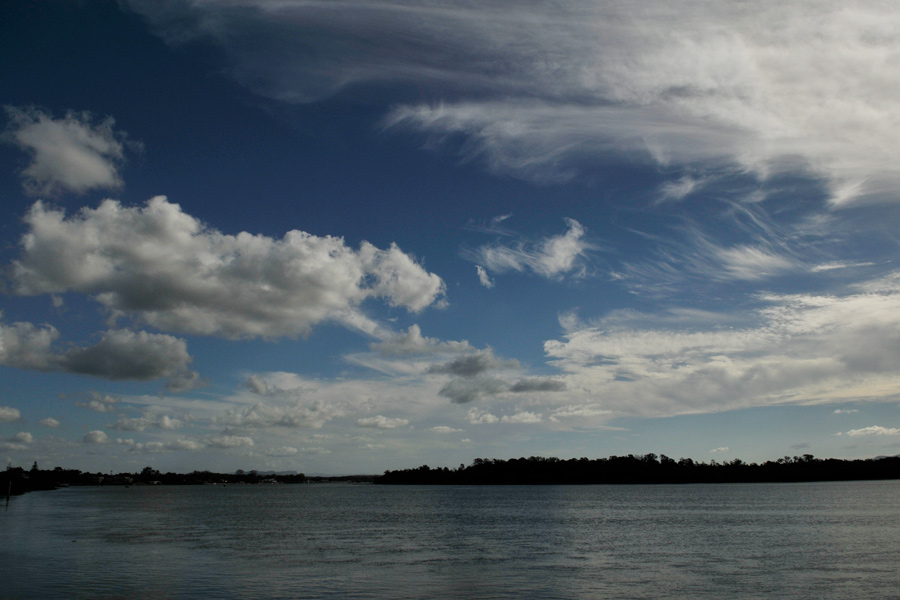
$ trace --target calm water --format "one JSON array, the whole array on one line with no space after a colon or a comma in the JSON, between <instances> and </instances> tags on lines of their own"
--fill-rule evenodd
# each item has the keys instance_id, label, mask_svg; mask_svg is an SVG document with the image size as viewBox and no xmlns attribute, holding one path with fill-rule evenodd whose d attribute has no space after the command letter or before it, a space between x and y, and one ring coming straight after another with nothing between
<instances>
[{"instance_id":1,"label":"calm water","mask_svg":"<svg viewBox=\"0 0 900 600\"><path fill-rule=\"evenodd\" d=\"M657 486L405 487L339 485L75 488L14 497L5 513L0 508L0 598L268 599L272 598L411 599L591 599L612 598L807 599L900 598L900 481L839 483Z\"/></svg>"}]
</instances>

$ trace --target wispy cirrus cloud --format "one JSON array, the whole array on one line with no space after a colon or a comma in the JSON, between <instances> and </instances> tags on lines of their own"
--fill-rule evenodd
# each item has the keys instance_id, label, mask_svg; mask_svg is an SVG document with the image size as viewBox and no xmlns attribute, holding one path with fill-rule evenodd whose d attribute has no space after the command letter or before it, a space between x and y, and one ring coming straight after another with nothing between
<instances>
[{"instance_id":1,"label":"wispy cirrus cloud","mask_svg":"<svg viewBox=\"0 0 900 600\"><path fill-rule=\"evenodd\" d=\"M554 279L569 275L579 276L584 274L586 270L585 260L588 254L598 248L585 238L585 229L580 223L572 219L564 219L569 229L563 234L545 237L535 240L528 240L510 231L487 228L482 230L491 233L500 232L507 237L473 249L466 248L461 251L463 258L475 262L480 282L487 287L494 286L486 272L501 273L512 271L521 272L528 271L546 278Z\"/></svg>"},{"instance_id":2,"label":"wispy cirrus cloud","mask_svg":"<svg viewBox=\"0 0 900 600\"><path fill-rule=\"evenodd\" d=\"M686 0L656 6L634 1L615 3L580 0L566 3L490 1L473 4L456 0L274 3L250 0L220 4L131 0L128 5L145 16L167 43L206 42L222 48L230 59L226 72L256 93L285 102L313 102L343 90L379 83L406 84L432 91L433 101L397 102L386 123L424 133L440 142L461 134L463 156L481 158L493 170L546 181L572 178L598 160L636 160L689 167L699 176L724 168L765 178L784 171L806 173L824 180L836 206L864 198L895 201L900 151L893 142L900 130L897 85L890 66L899 44L894 25L898 9L874 0L849 4L832 1L810 7L767 0L750 6Z\"/></svg>"}]
</instances>

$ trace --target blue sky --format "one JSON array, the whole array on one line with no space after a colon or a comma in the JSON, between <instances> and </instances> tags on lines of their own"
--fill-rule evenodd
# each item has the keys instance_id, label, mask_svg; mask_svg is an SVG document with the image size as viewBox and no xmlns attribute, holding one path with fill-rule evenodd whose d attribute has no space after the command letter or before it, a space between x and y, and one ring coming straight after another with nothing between
<instances>
[{"instance_id":1,"label":"blue sky","mask_svg":"<svg viewBox=\"0 0 900 600\"><path fill-rule=\"evenodd\" d=\"M101 470L295 470L310 473L376 472L425 464L452 467L479 457L594 457L651 452L700 460L766 460L788 455L853 458L900 453L900 272L896 264L900 218L900 79L900 13L884 3L790 2L549 2L172 0L4 3L0 20L0 102L3 106L0 334L0 455L14 464Z\"/></svg>"}]
</instances>

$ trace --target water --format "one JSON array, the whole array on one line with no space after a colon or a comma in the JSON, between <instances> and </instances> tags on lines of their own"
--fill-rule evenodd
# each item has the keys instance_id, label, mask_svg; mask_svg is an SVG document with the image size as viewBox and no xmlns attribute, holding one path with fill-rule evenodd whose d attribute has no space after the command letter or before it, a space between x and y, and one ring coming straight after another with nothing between
<instances>
[{"instance_id":1,"label":"water","mask_svg":"<svg viewBox=\"0 0 900 600\"><path fill-rule=\"evenodd\" d=\"M88 598L93 599L407 599L747 599L807 599L900 598L900 526L900 481L843 483L645 486L407 487L336 485L71 488L13 498L6 512L0 512L0 599Z\"/></svg>"}]
</instances>

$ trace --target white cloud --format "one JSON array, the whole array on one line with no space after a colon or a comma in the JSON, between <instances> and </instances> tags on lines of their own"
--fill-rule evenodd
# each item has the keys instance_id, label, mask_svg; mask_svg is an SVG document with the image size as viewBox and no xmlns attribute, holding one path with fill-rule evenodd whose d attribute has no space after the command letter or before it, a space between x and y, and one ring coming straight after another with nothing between
<instances>
[{"instance_id":1,"label":"white cloud","mask_svg":"<svg viewBox=\"0 0 900 600\"><path fill-rule=\"evenodd\" d=\"M432 431L436 433L446 434L451 433L459 433L465 431L460 429L456 429L448 426L434 426L436 427L429 428L428 431Z\"/></svg>"},{"instance_id":2,"label":"white cloud","mask_svg":"<svg viewBox=\"0 0 900 600\"><path fill-rule=\"evenodd\" d=\"M708 451L711 453L724 453L729 452L729 447L719 447Z\"/></svg>"},{"instance_id":3,"label":"white cloud","mask_svg":"<svg viewBox=\"0 0 900 600\"><path fill-rule=\"evenodd\" d=\"M254 442L251 438L244 436L223 435L221 436L212 436L204 439L203 444L208 447L223 449L227 449L243 447L254 447Z\"/></svg>"},{"instance_id":4,"label":"white cloud","mask_svg":"<svg viewBox=\"0 0 900 600\"><path fill-rule=\"evenodd\" d=\"M381 415L370 417L357 419L357 425L363 427L385 429L394 429L408 425L409 421L406 419L385 417Z\"/></svg>"},{"instance_id":5,"label":"white cloud","mask_svg":"<svg viewBox=\"0 0 900 600\"><path fill-rule=\"evenodd\" d=\"M489 289L494 287L494 282L490 278L485 268L480 265L476 265L476 271L479 281L481 285Z\"/></svg>"},{"instance_id":6,"label":"white cloud","mask_svg":"<svg viewBox=\"0 0 900 600\"><path fill-rule=\"evenodd\" d=\"M463 250L463 257L478 263L479 277L485 269L497 273L512 271L520 272L529 270L545 278L558 278L564 275L584 271L583 261L587 253L595 247L584 239L585 229L574 219L565 219L569 229L565 234L543 238L535 242L519 240L512 244L499 241L490 245L484 245L472 250Z\"/></svg>"},{"instance_id":7,"label":"white cloud","mask_svg":"<svg viewBox=\"0 0 900 600\"><path fill-rule=\"evenodd\" d=\"M51 417L41 419L38 423L43 426L53 428L57 428L62 424L58 420Z\"/></svg>"},{"instance_id":8,"label":"white cloud","mask_svg":"<svg viewBox=\"0 0 900 600\"><path fill-rule=\"evenodd\" d=\"M509 416L503 416L500 421L504 423L521 424L529 424L540 423L543 419L541 414L525 411Z\"/></svg>"},{"instance_id":9,"label":"white cloud","mask_svg":"<svg viewBox=\"0 0 900 600\"><path fill-rule=\"evenodd\" d=\"M856 409L836 409L833 414L850 414L856 413L860 412Z\"/></svg>"},{"instance_id":10,"label":"white cloud","mask_svg":"<svg viewBox=\"0 0 900 600\"><path fill-rule=\"evenodd\" d=\"M24 218L29 229L21 242L21 257L12 264L13 289L20 295L53 294L71 290L91 295L114 315L128 314L162 330L231 337L294 337L308 334L313 326L328 319L368 331L373 326L357 309L366 298L378 297L414 312L439 303L445 288L439 276L429 273L394 245L383 251L364 241L358 251L347 247L341 238L316 236L299 231L288 232L281 240L244 233L232 236L208 228L163 197L155 197L141 207L127 207L109 199L95 209L84 208L68 219L63 212L37 202Z\"/></svg>"},{"instance_id":11,"label":"white cloud","mask_svg":"<svg viewBox=\"0 0 900 600\"><path fill-rule=\"evenodd\" d=\"M181 439L164 442L153 441L149 442L137 442L132 439L128 439L116 438L115 442L119 445L126 446L129 452L135 453L154 454L176 451L196 451L205 448L206 444L193 440Z\"/></svg>"},{"instance_id":12,"label":"white cloud","mask_svg":"<svg viewBox=\"0 0 900 600\"><path fill-rule=\"evenodd\" d=\"M119 431L143 431L149 427L154 427L163 430L175 430L183 427L184 423L182 420L163 414L155 414L152 412L144 412L141 417L129 418L121 415L116 422L107 426L110 428Z\"/></svg>"},{"instance_id":13,"label":"white cloud","mask_svg":"<svg viewBox=\"0 0 900 600\"><path fill-rule=\"evenodd\" d=\"M489 424L496 423L500 420L496 416L480 409L474 407L469 409L466 416L467 421L472 424Z\"/></svg>"},{"instance_id":14,"label":"white cloud","mask_svg":"<svg viewBox=\"0 0 900 600\"><path fill-rule=\"evenodd\" d=\"M5 406L0 406L0 422L13 422L18 421L21 417L21 413L19 409L13 407Z\"/></svg>"},{"instance_id":15,"label":"white cloud","mask_svg":"<svg viewBox=\"0 0 900 600\"><path fill-rule=\"evenodd\" d=\"M792 403L817 403L896 398L900 376L900 287L896 276L875 280L841 296L817 295L771 295L760 299L757 311L742 310L743 327L730 326L735 316L722 313L719 327L710 327L707 315L700 315L693 325L686 316L676 317L612 313L594 325L571 322L564 341L547 341L544 348L552 362L567 373L565 402L600 406L614 414L657 416L722 411L736 408Z\"/></svg>"},{"instance_id":16,"label":"white cloud","mask_svg":"<svg viewBox=\"0 0 900 600\"><path fill-rule=\"evenodd\" d=\"M848 431L843 434L852 437L877 436L889 436L900 435L900 428L887 428L880 426L871 426L863 428Z\"/></svg>"},{"instance_id":17,"label":"white cloud","mask_svg":"<svg viewBox=\"0 0 900 600\"><path fill-rule=\"evenodd\" d=\"M26 191L34 195L54 195L64 192L83 193L93 189L115 189L122 185L119 168L124 159L125 134L113 130L114 122L110 117L94 125L91 114L70 112L62 119L56 119L40 110L32 109L20 109L6 106L9 123L3 139L17 145L31 155L32 161L23 171Z\"/></svg>"},{"instance_id":18,"label":"white cloud","mask_svg":"<svg viewBox=\"0 0 900 600\"><path fill-rule=\"evenodd\" d=\"M21 444L31 444L33 441L33 437L31 433L25 432L19 432L10 438L10 442Z\"/></svg>"},{"instance_id":19,"label":"white cloud","mask_svg":"<svg viewBox=\"0 0 900 600\"><path fill-rule=\"evenodd\" d=\"M115 405L121 401L119 397L106 394L101 394L93 392L87 402L76 402L75 405L80 407L87 408L95 412L104 413L112 412L116 409Z\"/></svg>"},{"instance_id":20,"label":"white cloud","mask_svg":"<svg viewBox=\"0 0 900 600\"><path fill-rule=\"evenodd\" d=\"M394 334L386 336L382 342L374 342L370 344L370 349L384 356L405 356L419 354L454 354L474 351L467 341L440 341L436 339L422 336L420 327L416 324L412 324L405 333Z\"/></svg>"},{"instance_id":21,"label":"white cloud","mask_svg":"<svg viewBox=\"0 0 900 600\"><path fill-rule=\"evenodd\" d=\"M144 15L168 44L208 41L221 47L231 59L230 76L256 93L287 102L312 102L354 85L407 83L446 102L398 105L389 119L446 140L454 133L466 135L465 156L482 156L492 169L544 180L566 179L596 160L624 152L632 159L691 166L697 177L705 176L699 163L767 176L780 170L807 171L825 179L837 204L865 195L893 199L900 172L900 149L894 142L900 131L900 86L892 73L900 45L897 6L876 0L851 3L829 0L810 6L769 0L741 5L713 0L680 0L669 3L572 1L564 3L466 2L459 0L408 0L282 3L242 0L227 3L185 3L132 0L127 4Z\"/></svg>"},{"instance_id":22,"label":"white cloud","mask_svg":"<svg viewBox=\"0 0 900 600\"><path fill-rule=\"evenodd\" d=\"M94 430L89 432L83 436L83 443L88 444L101 444L107 442L108 438L107 434L100 430Z\"/></svg>"}]
</instances>

